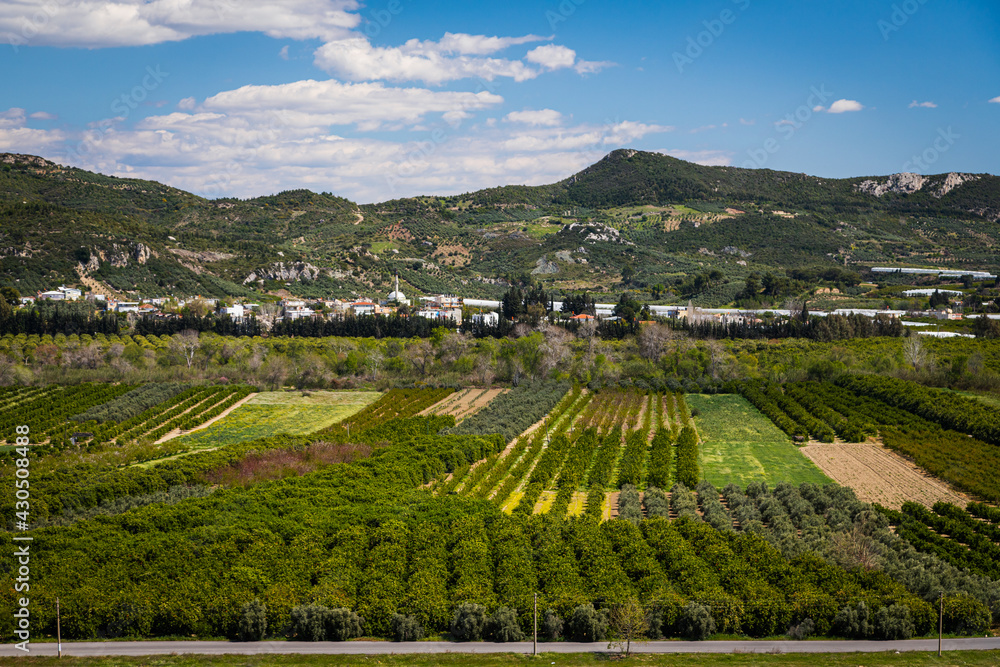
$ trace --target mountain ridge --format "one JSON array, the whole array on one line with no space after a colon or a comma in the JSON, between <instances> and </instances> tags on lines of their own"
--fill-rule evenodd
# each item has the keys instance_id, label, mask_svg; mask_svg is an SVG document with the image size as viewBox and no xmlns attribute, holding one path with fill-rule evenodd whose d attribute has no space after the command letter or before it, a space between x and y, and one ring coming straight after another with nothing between
<instances>
[{"instance_id":1,"label":"mountain ridge","mask_svg":"<svg viewBox=\"0 0 1000 667\"><path fill-rule=\"evenodd\" d=\"M449 291L496 297L509 283L545 266L538 279L561 291L598 290L665 284L669 293L709 265L724 273L725 290L716 285L694 296L707 302L729 302L748 273L838 266L860 271L875 261L995 268L1000 216L1000 178L990 174L899 174L832 179L791 172L699 165L657 153L620 149L559 182L540 186L508 185L458 195L413 197L360 205L335 195L300 189L245 199L207 199L158 182L106 176L23 154L0 154L0 281L21 286L27 292L86 277L114 290L243 297L259 292L349 296L382 292L396 272L407 289L418 292Z\"/></svg>"}]
</instances>

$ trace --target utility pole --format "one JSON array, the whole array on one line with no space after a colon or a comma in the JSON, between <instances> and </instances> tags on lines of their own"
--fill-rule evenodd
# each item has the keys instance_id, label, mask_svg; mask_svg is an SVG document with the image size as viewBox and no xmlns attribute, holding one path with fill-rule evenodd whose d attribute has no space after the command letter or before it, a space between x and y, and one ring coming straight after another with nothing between
<instances>
[{"instance_id":1,"label":"utility pole","mask_svg":"<svg viewBox=\"0 0 1000 667\"><path fill-rule=\"evenodd\" d=\"M939 632L938 653L938 657L941 657L942 653L942 646L943 624L943 591L941 591L939 599Z\"/></svg>"},{"instance_id":2,"label":"utility pole","mask_svg":"<svg viewBox=\"0 0 1000 667\"><path fill-rule=\"evenodd\" d=\"M60 602L58 596L56 601L57 613L57 656L61 659L61 634L60 611Z\"/></svg>"},{"instance_id":3,"label":"utility pole","mask_svg":"<svg viewBox=\"0 0 1000 667\"><path fill-rule=\"evenodd\" d=\"M533 655L537 657L537 591L534 594L534 611L533 634Z\"/></svg>"}]
</instances>

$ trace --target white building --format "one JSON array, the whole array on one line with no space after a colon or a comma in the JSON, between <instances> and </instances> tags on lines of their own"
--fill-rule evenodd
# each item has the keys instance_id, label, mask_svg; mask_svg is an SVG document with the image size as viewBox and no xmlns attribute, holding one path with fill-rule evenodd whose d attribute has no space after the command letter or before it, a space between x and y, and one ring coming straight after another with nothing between
<instances>
[{"instance_id":1,"label":"white building","mask_svg":"<svg viewBox=\"0 0 1000 667\"><path fill-rule=\"evenodd\" d=\"M347 305L353 315L357 316L364 315L372 315L376 313L377 304L371 301L362 300L360 301L351 302Z\"/></svg>"},{"instance_id":2,"label":"white building","mask_svg":"<svg viewBox=\"0 0 1000 667\"><path fill-rule=\"evenodd\" d=\"M395 287L394 291L390 292L387 298L387 302L395 302L401 305L410 306L410 300L406 298L404 294L399 289L398 273L395 278Z\"/></svg>"},{"instance_id":3,"label":"white building","mask_svg":"<svg viewBox=\"0 0 1000 667\"><path fill-rule=\"evenodd\" d=\"M227 315L234 319L242 319L245 315L245 310L243 304L238 304L231 306L222 306L217 311L219 315Z\"/></svg>"},{"instance_id":4,"label":"white building","mask_svg":"<svg viewBox=\"0 0 1000 667\"><path fill-rule=\"evenodd\" d=\"M472 314L471 319L473 323L486 325L487 326L494 326L498 325L500 316L499 313L491 311L492 312L477 313Z\"/></svg>"},{"instance_id":5,"label":"white building","mask_svg":"<svg viewBox=\"0 0 1000 667\"><path fill-rule=\"evenodd\" d=\"M114 310L121 313L134 312L136 313L139 312L139 302L131 302L121 301L116 304Z\"/></svg>"}]
</instances>

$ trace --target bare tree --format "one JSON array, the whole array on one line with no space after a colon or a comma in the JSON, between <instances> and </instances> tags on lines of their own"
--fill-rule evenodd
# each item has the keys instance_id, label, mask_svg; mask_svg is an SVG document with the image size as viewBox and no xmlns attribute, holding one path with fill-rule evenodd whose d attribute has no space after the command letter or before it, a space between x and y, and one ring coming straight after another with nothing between
<instances>
[{"instance_id":1,"label":"bare tree","mask_svg":"<svg viewBox=\"0 0 1000 667\"><path fill-rule=\"evenodd\" d=\"M367 355L365 359L365 364L369 374L369 378L373 381L376 380L385 358L385 356L379 348L373 348Z\"/></svg>"},{"instance_id":2,"label":"bare tree","mask_svg":"<svg viewBox=\"0 0 1000 667\"><path fill-rule=\"evenodd\" d=\"M609 632L610 638L608 649L617 648L624 653L625 658L630 657L632 641L642 643L648 641L649 624L646 611L637 599L633 598L612 607L609 619Z\"/></svg>"},{"instance_id":3,"label":"bare tree","mask_svg":"<svg viewBox=\"0 0 1000 667\"><path fill-rule=\"evenodd\" d=\"M713 379L719 379L720 372L725 360L725 349L722 343L717 340L708 340L707 345L710 357L710 370Z\"/></svg>"},{"instance_id":4,"label":"bare tree","mask_svg":"<svg viewBox=\"0 0 1000 667\"><path fill-rule=\"evenodd\" d=\"M577 331L577 335L582 338L592 341L597 331L598 326L596 320L587 320L582 323Z\"/></svg>"},{"instance_id":5,"label":"bare tree","mask_svg":"<svg viewBox=\"0 0 1000 667\"><path fill-rule=\"evenodd\" d=\"M876 542L870 535L866 518L862 515L855 522L851 528L845 531L836 533L831 537L831 550L834 560L840 565L848 569L860 566L868 571L879 567L879 552Z\"/></svg>"},{"instance_id":6,"label":"bare tree","mask_svg":"<svg viewBox=\"0 0 1000 667\"><path fill-rule=\"evenodd\" d=\"M920 370L926 363L927 357L927 352L923 346L922 341L919 334L911 333L904 342L903 349L904 357L909 364L916 370Z\"/></svg>"},{"instance_id":7,"label":"bare tree","mask_svg":"<svg viewBox=\"0 0 1000 667\"><path fill-rule=\"evenodd\" d=\"M191 369L196 354L200 347L199 335L198 332L191 329L187 329L175 335L173 339L174 343L184 356L187 363L187 367Z\"/></svg>"},{"instance_id":8,"label":"bare tree","mask_svg":"<svg viewBox=\"0 0 1000 667\"><path fill-rule=\"evenodd\" d=\"M429 341L423 339L415 343L408 345L406 349L405 356L412 366L415 372L421 376L425 376L433 362L434 358L434 351L432 346Z\"/></svg>"},{"instance_id":9,"label":"bare tree","mask_svg":"<svg viewBox=\"0 0 1000 667\"><path fill-rule=\"evenodd\" d=\"M267 351L265 347L259 344L255 344L253 348L251 356L247 363L251 371L256 372L261 366L267 353Z\"/></svg>"},{"instance_id":10,"label":"bare tree","mask_svg":"<svg viewBox=\"0 0 1000 667\"><path fill-rule=\"evenodd\" d=\"M260 323L264 329L270 329L275 323L281 312L281 307L276 303L272 302L263 303L253 311L256 318Z\"/></svg>"},{"instance_id":11,"label":"bare tree","mask_svg":"<svg viewBox=\"0 0 1000 667\"><path fill-rule=\"evenodd\" d=\"M639 350L642 357L651 361L655 361L659 359L663 352L666 342L672 338L672 330L668 327L662 324L651 324L643 325L638 337Z\"/></svg>"},{"instance_id":12,"label":"bare tree","mask_svg":"<svg viewBox=\"0 0 1000 667\"><path fill-rule=\"evenodd\" d=\"M267 385L274 390L281 389L289 374L289 362L284 356L276 355L269 359L261 368L262 378Z\"/></svg>"}]
</instances>

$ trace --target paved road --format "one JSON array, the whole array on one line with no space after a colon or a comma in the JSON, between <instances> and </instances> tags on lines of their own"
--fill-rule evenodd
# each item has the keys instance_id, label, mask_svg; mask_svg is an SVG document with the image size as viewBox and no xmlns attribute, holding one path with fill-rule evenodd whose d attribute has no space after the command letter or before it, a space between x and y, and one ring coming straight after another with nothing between
<instances>
[{"instance_id":1,"label":"paved road","mask_svg":"<svg viewBox=\"0 0 1000 667\"><path fill-rule=\"evenodd\" d=\"M177 654L219 655L224 654L368 654L435 653L531 653L531 642L501 644L495 643L408 642L404 643L362 641L340 642L250 642L246 643L217 641L140 641L136 642L63 642L63 656L135 656ZM937 651L937 639L898 641L707 641L703 642L663 641L633 645L633 651L647 653L831 653L906 651ZM1000 638L982 638L944 639L943 646L944 651L987 650L1000 650ZM606 643L539 643L539 652L573 653L608 652ZM57 646L53 643L31 644L31 655L55 655ZM9 644L0 647L0 657L26 655Z\"/></svg>"}]
</instances>

